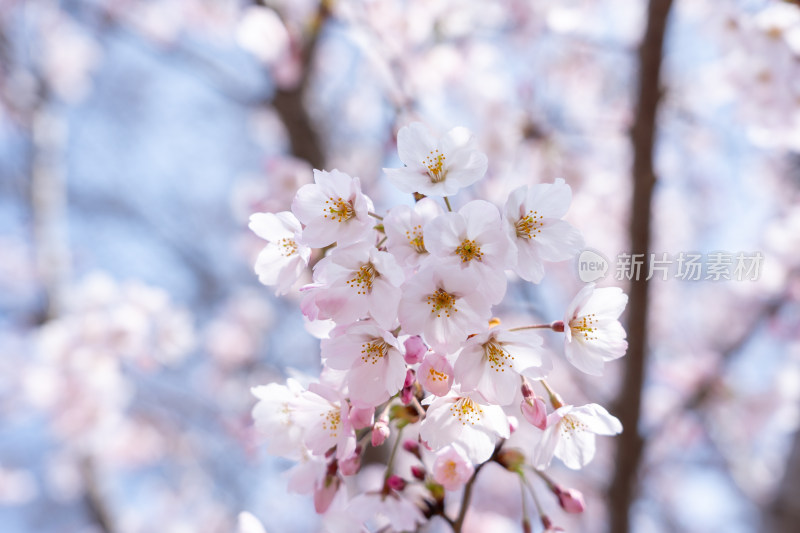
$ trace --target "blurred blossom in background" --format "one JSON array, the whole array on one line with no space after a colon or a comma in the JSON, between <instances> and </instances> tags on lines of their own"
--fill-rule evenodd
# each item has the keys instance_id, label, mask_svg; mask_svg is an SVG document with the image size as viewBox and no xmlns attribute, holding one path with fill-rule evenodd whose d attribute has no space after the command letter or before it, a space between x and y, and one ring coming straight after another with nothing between
<instances>
[{"instance_id":1,"label":"blurred blossom in background","mask_svg":"<svg viewBox=\"0 0 800 533\"><path fill-rule=\"evenodd\" d=\"M646 252L761 253L764 257L757 280L651 280L637 308L634 283L614 280L613 269L599 284L634 292L624 319L629 335L645 341L595 381L556 368L552 380L578 404L599 400L624 420L627 437L599 441L598 458L581 476L559 467L561 480L585 494L587 511L560 520L570 532L790 531L800 517L800 439L797 435L800 377L800 9L796 2L757 0L572 0L563 2L419 0L277 0L260 2L184 0L0 0L0 529L5 533L262 532L306 532L320 529L310 498L286 493L286 461L268 456L252 425L252 386L319 372L319 342L306 331L298 303L259 284L252 266L263 242L246 228L250 213L288 210L297 188L312 181L312 168L337 169L360 178L377 211L412 198L393 189L381 168L399 166L395 133L414 120L441 132L467 125L490 160L487 177L459 195L460 201L480 197L501 203L514 187L564 178L575 194L567 219L583 232L587 247L611 259L636 250L642 220L650 221ZM533 322L557 320L582 285L574 261L547 267L555 285L512 281L503 315ZM520 532L521 497L502 469L483 470L464 531ZM652 191L642 187L637 165L651 160L657 178ZM652 155L646 141L648 108L655 118ZM648 39L659 22L667 24L663 44Z\"/></svg>"}]
</instances>

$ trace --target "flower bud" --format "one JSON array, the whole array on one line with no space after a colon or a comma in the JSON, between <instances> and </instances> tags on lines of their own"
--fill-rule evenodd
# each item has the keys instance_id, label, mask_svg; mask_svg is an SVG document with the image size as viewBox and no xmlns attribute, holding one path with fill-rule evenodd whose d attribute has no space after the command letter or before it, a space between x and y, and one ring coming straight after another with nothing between
<instances>
[{"instance_id":1,"label":"flower bud","mask_svg":"<svg viewBox=\"0 0 800 533\"><path fill-rule=\"evenodd\" d=\"M421 459L420 451L418 442L414 440L408 439L403 442L403 449Z\"/></svg>"},{"instance_id":2,"label":"flower bud","mask_svg":"<svg viewBox=\"0 0 800 533\"><path fill-rule=\"evenodd\" d=\"M516 472L520 472L525 461L525 456L520 451L513 449L502 449L497 458L497 462L509 471Z\"/></svg>"},{"instance_id":3,"label":"flower bud","mask_svg":"<svg viewBox=\"0 0 800 533\"><path fill-rule=\"evenodd\" d=\"M410 365L421 362L428 350L428 346L423 341L420 336L414 335L404 341L405 353L405 362Z\"/></svg>"},{"instance_id":4,"label":"flower bud","mask_svg":"<svg viewBox=\"0 0 800 533\"><path fill-rule=\"evenodd\" d=\"M343 476L351 476L359 472L361 464L361 455L362 449L359 445L351 456L339 461L339 470Z\"/></svg>"},{"instance_id":5,"label":"flower bud","mask_svg":"<svg viewBox=\"0 0 800 533\"><path fill-rule=\"evenodd\" d=\"M520 408L525 419L534 426L542 430L546 429L547 425L547 411L545 401L541 398L536 397L532 398L526 398L522 400Z\"/></svg>"},{"instance_id":6,"label":"flower bud","mask_svg":"<svg viewBox=\"0 0 800 533\"><path fill-rule=\"evenodd\" d=\"M405 488L406 482L399 476L393 473L386 481L386 486L393 490L397 491L401 491Z\"/></svg>"},{"instance_id":7,"label":"flower bud","mask_svg":"<svg viewBox=\"0 0 800 533\"><path fill-rule=\"evenodd\" d=\"M411 472L414 477L419 480L422 481L425 479L426 475L426 471L424 467L417 465L415 465L411 467Z\"/></svg>"},{"instance_id":8,"label":"flower bud","mask_svg":"<svg viewBox=\"0 0 800 533\"><path fill-rule=\"evenodd\" d=\"M371 426L373 423L374 411L373 407L366 408L358 407L353 407L350 411L349 417L353 428L357 430Z\"/></svg>"},{"instance_id":9,"label":"flower bud","mask_svg":"<svg viewBox=\"0 0 800 533\"><path fill-rule=\"evenodd\" d=\"M584 512L585 504L583 496L581 492L575 489L565 489L557 485L552 488L559 500L559 504L566 512L575 514Z\"/></svg>"},{"instance_id":10,"label":"flower bud","mask_svg":"<svg viewBox=\"0 0 800 533\"><path fill-rule=\"evenodd\" d=\"M390 429L386 420L381 418L374 425L372 430L371 439L371 443L373 447L381 446L390 435Z\"/></svg>"},{"instance_id":11,"label":"flower bud","mask_svg":"<svg viewBox=\"0 0 800 533\"><path fill-rule=\"evenodd\" d=\"M318 514L322 514L326 512L330 506L338 490L340 483L340 479L335 476L326 476L322 484L315 484L313 497L315 510Z\"/></svg>"},{"instance_id":12,"label":"flower bud","mask_svg":"<svg viewBox=\"0 0 800 533\"><path fill-rule=\"evenodd\" d=\"M400 397L403 404L408 405L412 400L414 396L414 388L413 386L416 380L416 374L412 369L408 369L407 372L403 388Z\"/></svg>"}]
</instances>

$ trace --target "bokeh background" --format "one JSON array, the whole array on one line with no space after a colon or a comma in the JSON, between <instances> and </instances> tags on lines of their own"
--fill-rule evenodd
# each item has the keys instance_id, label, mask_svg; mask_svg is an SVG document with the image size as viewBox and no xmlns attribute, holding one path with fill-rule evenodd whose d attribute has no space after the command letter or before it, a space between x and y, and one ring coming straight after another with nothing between
<instances>
[{"instance_id":1,"label":"bokeh background","mask_svg":"<svg viewBox=\"0 0 800 533\"><path fill-rule=\"evenodd\" d=\"M297 187L312 180L311 168L338 169L360 178L380 213L403 198L385 181L381 168L399 166L394 135L400 127L418 119L441 133L458 124L472 129L490 161L487 177L453 201L484 197L500 204L515 186L565 178L575 193L568 220L584 232L587 245L613 261L623 253L762 253L763 259L757 280L617 280L613 267L601 285L621 285L632 297L625 319L632 349L600 379L579 376L561 363L552 381L572 403L599 402L622 419L627 431L615 439L601 439L599 457L578 475L556 467L553 475L586 493L587 513L564 517L553 502L544 502L569 532L708 532L793 531L800 518L800 441L797 436L800 387L800 9L796 2L752 0L566 0L554 3L519 0L150 0L0 0L0 531L50 533L235 532L238 512L251 511L270 532L315 532L320 527L309 497L287 494L281 474L290 464L266 455L252 427L250 386L319 371L318 341L307 333L295 298L276 299L251 270L262 243L246 229L251 212L287 210ZM552 266L540 286L515 282L498 316L556 320L581 285L574 261ZM483 470L468 527L473 531L521 532L519 494L509 489L503 471ZM556 337L547 346L560 354Z\"/></svg>"}]
</instances>

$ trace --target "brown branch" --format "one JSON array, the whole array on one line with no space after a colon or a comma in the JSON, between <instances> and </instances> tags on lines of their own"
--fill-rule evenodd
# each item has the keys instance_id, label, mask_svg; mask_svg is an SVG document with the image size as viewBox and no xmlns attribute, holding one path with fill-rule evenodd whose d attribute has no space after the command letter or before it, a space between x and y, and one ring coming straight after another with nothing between
<instances>
[{"instance_id":1,"label":"brown branch","mask_svg":"<svg viewBox=\"0 0 800 533\"><path fill-rule=\"evenodd\" d=\"M81 468L86 489L85 494L85 500L93 522L104 533L115 533L111 515L106 505L98 484L96 469L93 460L89 457L85 457L81 463Z\"/></svg>"},{"instance_id":2,"label":"brown branch","mask_svg":"<svg viewBox=\"0 0 800 533\"><path fill-rule=\"evenodd\" d=\"M651 201L656 178L653 166L653 156L658 105L661 96L660 77L665 30L672 0L650 0L648 11L646 31L638 52L639 70L639 83L635 118L631 134L633 153L633 182L632 211L630 224L631 254L644 254L647 259L650 245ZM628 311L628 350L623 381L615 410L626 430L619 436L615 471L609 492L610 531L617 533L629 533L629 508L634 496L634 488L644 443L638 431L646 357L647 335L648 282L640 278L631 282Z\"/></svg>"},{"instance_id":3,"label":"brown branch","mask_svg":"<svg viewBox=\"0 0 800 533\"><path fill-rule=\"evenodd\" d=\"M265 102L272 105L286 128L293 155L306 161L314 168L322 170L325 166L325 156L319 136L305 104L305 94L310 82L313 62L319 42L321 31L325 23L331 16L330 0L320 0L315 18L312 22L306 40L302 45L301 53L302 73L299 81L294 87L278 87L271 101ZM264 5L264 1L255 1L259 5Z\"/></svg>"}]
</instances>

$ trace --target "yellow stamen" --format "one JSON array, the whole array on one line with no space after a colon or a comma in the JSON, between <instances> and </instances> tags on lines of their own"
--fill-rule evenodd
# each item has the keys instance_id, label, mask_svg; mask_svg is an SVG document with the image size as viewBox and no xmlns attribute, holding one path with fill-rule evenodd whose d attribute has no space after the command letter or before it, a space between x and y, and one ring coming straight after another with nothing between
<instances>
[{"instance_id":1,"label":"yellow stamen","mask_svg":"<svg viewBox=\"0 0 800 533\"><path fill-rule=\"evenodd\" d=\"M455 253L461 257L463 263L467 263L473 259L477 259L478 261L482 261L483 254L480 248L474 240L465 239L456 249Z\"/></svg>"},{"instance_id":2,"label":"yellow stamen","mask_svg":"<svg viewBox=\"0 0 800 533\"><path fill-rule=\"evenodd\" d=\"M537 211L529 211L526 215L518 220L515 225L517 237L532 239L539 235L544 224L543 221L543 215L539 215Z\"/></svg>"},{"instance_id":3,"label":"yellow stamen","mask_svg":"<svg viewBox=\"0 0 800 533\"><path fill-rule=\"evenodd\" d=\"M447 170L444 168L446 157L437 149L430 152L430 155L426 157L423 163L428 168L428 173L431 179L431 182L436 183L442 182L446 178Z\"/></svg>"},{"instance_id":4,"label":"yellow stamen","mask_svg":"<svg viewBox=\"0 0 800 533\"><path fill-rule=\"evenodd\" d=\"M325 207L323 208L324 218L337 221L341 223L347 221L355 216L355 211L352 203L340 197L336 199L330 198L325 202Z\"/></svg>"},{"instance_id":5,"label":"yellow stamen","mask_svg":"<svg viewBox=\"0 0 800 533\"><path fill-rule=\"evenodd\" d=\"M427 298L428 303L431 305L431 313L436 313L437 317L441 318L441 312L444 311L447 318L451 317L450 311L456 312L459 310L455 306L456 296L447 292L439 287L434 293L430 294Z\"/></svg>"}]
</instances>

